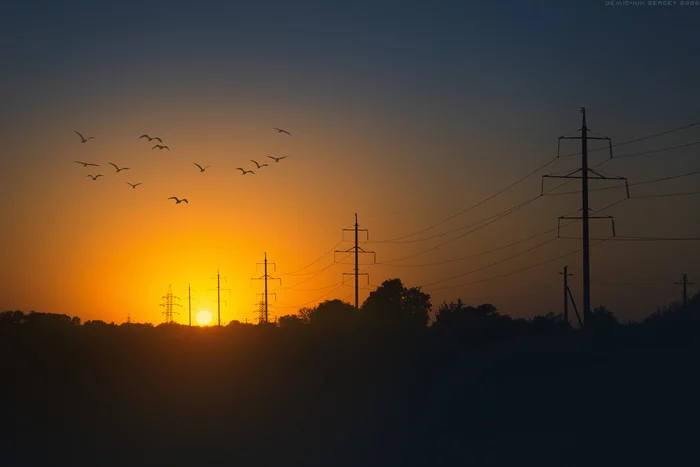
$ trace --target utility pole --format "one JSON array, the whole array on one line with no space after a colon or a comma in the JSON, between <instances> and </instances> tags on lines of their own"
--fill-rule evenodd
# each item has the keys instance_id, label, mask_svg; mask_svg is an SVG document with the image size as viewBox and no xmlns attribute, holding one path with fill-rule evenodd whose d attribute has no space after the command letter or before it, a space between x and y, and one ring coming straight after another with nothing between
<instances>
[{"instance_id":1,"label":"utility pole","mask_svg":"<svg viewBox=\"0 0 700 467\"><path fill-rule=\"evenodd\" d=\"M165 316L166 323L171 324L173 323L173 314L180 314L172 309L175 306L181 306L179 303L180 298L173 295L172 288L170 284L169 286L168 293L162 297L164 301L160 306L165 307L166 311L162 312Z\"/></svg>"},{"instance_id":2,"label":"utility pole","mask_svg":"<svg viewBox=\"0 0 700 467\"><path fill-rule=\"evenodd\" d=\"M369 273L359 273L359 254L362 253L374 255L374 261L376 264L376 252L372 251L366 251L359 246L359 231L367 232L367 240L369 235L367 229L359 229L358 218L357 212L355 214L355 220L354 229L343 229L343 231L354 231L354 246L347 250L337 250L333 253L347 253L354 251L355 256L354 261L355 267L353 273L343 273L343 275L354 275L355 279L355 307L357 311L359 308L359 275L365 275L369 277Z\"/></svg>"},{"instance_id":3,"label":"utility pole","mask_svg":"<svg viewBox=\"0 0 700 467\"><path fill-rule=\"evenodd\" d=\"M230 295L230 289L221 289L220 284L220 278L221 280L220 274L218 268L217 270L217 277L216 275L217 283L217 313L218 325L220 328L221 324L221 312L220 314L221 306L221 300L220 296L221 290L225 290L229 292ZM228 302L223 302L226 303Z\"/></svg>"},{"instance_id":4,"label":"utility pole","mask_svg":"<svg viewBox=\"0 0 700 467\"><path fill-rule=\"evenodd\" d=\"M573 274L568 273L568 266L564 266L564 271L558 273L564 276L564 321L568 327L569 323L568 310L568 301L569 301L568 297L569 293L568 282L568 277L573 276Z\"/></svg>"},{"instance_id":5,"label":"utility pole","mask_svg":"<svg viewBox=\"0 0 700 467\"><path fill-rule=\"evenodd\" d=\"M565 175L544 175L542 183L542 195L544 195L544 178L582 179L582 208L580 217L573 217L563 216L558 219L578 219L582 220L583 289L583 321L584 327L589 323L591 306L590 291L590 253L589 220L593 218L601 218L612 219L612 216L590 216L588 193L588 183L590 179L603 180L624 180L627 188L627 195L629 199L629 190L626 177L607 177L589 168L588 163L588 140L604 140L608 141L610 156L612 160L612 143L610 137L594 137L588 135L588 131L585 108L581 106L582 120L581 135L576 137L570 136L562 136L558 138L558 148L562 140L575 139L581 139L581 168ZM613 236L615 235L613 219ZM581 175L576 176L577 172Z\"/></svg>"},{"instance_id":6,"label":"utility pole","mask_svg":"<svg viewBox=\"0 0 700 467\"><path fill-rule=\"evenodd\" d=\"M217 270L217 310L218 324L219 328L221 325L220 306L221 302L220 297L220 277L219 270Z\"/></svg>"},{"instance_id":7,"label":"utility pole","mask_svg":"<svg viewBox=\"0 0 700 467\"><path fill-rule=\"evenodd\" d=\"M674 284L683 286L682 293L682 301L683 307L687 307L687 285L691 285L695 283L693 282L688 282L688 280L687 273L682 273L682 280L679 282L674 282Z\"/></svg>"},{"instance_id":8,"label":"utility pole","mask_svg":"<svg viewBox=\"0 0 700 467\"><path fill-rule=\"evenodd\" d=\"M264 320L267 324L268 320L268 280L279 280L281 285L281 279L272 277L268 275L268 265L271 265L276 272L276 263L268 263L266 252L264 254L264 263L257 263L256 266L263 264L264 266L264 275L258 278L253 278L250 280L264 280Z\"/></svg>"}]
</instances>

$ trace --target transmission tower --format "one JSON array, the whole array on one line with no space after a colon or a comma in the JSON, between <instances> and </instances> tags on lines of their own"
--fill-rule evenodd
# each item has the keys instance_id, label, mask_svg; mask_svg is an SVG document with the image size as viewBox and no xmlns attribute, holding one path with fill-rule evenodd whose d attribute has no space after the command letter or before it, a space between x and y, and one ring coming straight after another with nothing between
<instances>
[{"instance_id":1,"label":"transmission tower","mask_svg":"<svg viewBox=\"0 0 700 467\"><path fill-rule=\"evenodd\" d=\"M127 321L125 321L129 324L131 324L132 323L130 313L128 313L127 317Z\"/></svg>"},{"instance_id":2,"label":"transmission tower","mask_svg":"<svg viewBox=\"0 0 700 467\"><path fill-rule=\"evenodd\" d=\"M264 263L257 263L256 267L260 265L264 265L264 272L263 276L257 278L253 278L250 280L264 280L264 322L268 323L268 280L279 280L281 285L281 278L275 278L268 275L268 265L271 265L276 272L276 263L268 263L266 252L264 254Z\"/></svg>"},{"instance_id":3,"label":"transmission tower","mask_svg":"<svg viewBox=\"0 0 700 467\"><path fill-rule=\"evenodd\" d=\"M167 310L161 313L165 315L165 321L167 324L171 324L174 322L173 318L173 314L179 314L179 312L173 311L173 307L177 306L181 306L179 302L180 298L173 295L172 288L170 284L169 286L168 293L162 297L164 301L160 306L166 307L164 308Z\"/></svg>"},{"instance_id":4,"label":"transmission tower","mask_svg":"<svg viewBox=\"0 0 700 467\"><path fill-rule=\"evenodd\" d=\"M220 296L222 290L227 291L228 291L230 295L230 289L221 289L220 283L221 277L218 269L217 272L217 277L216 275L217 285L216 289L217 291L217 313L218 325L220 328L221 324L221 312L220 314L221 306L221 301L222 303ZM227 304L226 300L223 302ZM223 279L226 281L226 278Z\"/></svg>"},{"instance_id":5,"label":"transmission tower","mask_svg":"<svg viewBox=\"0 0 700 467\"><path fill-rule=\"evenodd\" d=\"M581 107L582 123L581 136L562 136L558 138L558 158L561 140L581 139L581 168L565 175L544 175L542 182L542 194L544 194L544 178L582 179L582 205L580 217L563 216L558 219L558 227L562 219L582 219L583 285L583 321L584 327L590 322L590 258L589 219L596 219L603 218L613 220L613 236L615 235L614 228L614 219L610 216L590 216L590 212L588 196L588 180L624 180L627 190L627 195L629 199L629 189L626 177L607 177L588 167L587 140L604 140L608 141L611 160L613 156L611 139L605 136L595 137L588 135L589 130L587 126L585 108Z\"/></svg>"},{"instance_id":6,"label":"transmission tower","mask_svg":"<svg viewBox=\"0 0 700 467\"><path fill-rule=\"evenodd\" d=\"M367 229L359 229L358 218L357 212L355 215L355 220L354 229L343 229L343 232L348 231L354 231L354 247L352 247L347 250L337 250L333 253L349 253L354 251L355 257L355 267L353 272L349 273L343 273L343 275L354 275L355 279L355 307L357 311L359 308L359 275L363 275L367 276L369 282L369 273L359 273L359 254L361 253L373 255L373 264L376 263L376 252L372 251L367 251L360 247L358 240L360 231L366 232L367 240L369 235Z\"/></svg>"},{"instance_id":7,"label":"transmission tower","mask_svg":"<svg viewBox=\"0 0 700 467\"><path fill-rule=\"evenodd\" d=\"M258 324L262 324L266 322L266 317L265 304L264 300L260 300L257 305L258 305L257 314L258 312Z\"/></svg>"},{"instance_id":8,"label":"transmission tower","mask_svg":"<svg viewBox=\"0 0 700 467\"><path fill-rule=\"evenodd\" d=\"M688 278L687 273L682 273L682 280L679 282L674 282L674 284L683 286L682 291L682 303L684 308L687 304L687 297L688 299L687 290L687 285L691 285L695 283L693 282L688 282Z\"/></svg>"}]
</instances>

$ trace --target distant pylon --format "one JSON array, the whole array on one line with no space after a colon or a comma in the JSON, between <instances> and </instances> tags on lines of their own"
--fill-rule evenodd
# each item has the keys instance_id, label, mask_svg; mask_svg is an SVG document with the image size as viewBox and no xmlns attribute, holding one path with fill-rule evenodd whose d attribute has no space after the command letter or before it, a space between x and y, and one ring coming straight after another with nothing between
<instances>
[{"instance_id":1,"label":"distant pylon","mask_svg":"<svg viewBox=\"0 0 700 467\"><path fill-rule=\"evenodd\" d=\"M272 277L268 275L268 265L272 265L274 270L276 271L276 263L268 263L266 252L264 254L264 263L257 263L257 265L264 264L264 275L258 278L253 278L250 280L264 280L264 322L268 323L268 280L279 280L281 286L281 279Z\"/></svg>"},{"instance_id":2,"label":"distant pylon","mask_svg":"<svg viewBox=\"0 0 700 467\"><path fill-rule=\"evenodd\" d=\"M687 290L687 285L691 285L695 283L693 282L688 282L688 278L687 273L682 273L682 280L679 282L674 282L674 284L678 285L682 285L682 303L684 307L687 306L687 297L688 299Z\"/></svg>"},{"instance_id":3,"label":"distant pylon","mask_svg":"<svg viewBox=\"0 0 700 467\"><path fill-rule=\"evenodd\" d=\"M179 314L179 312L173 311L173 306L181 306L179 302L180 298L173 295L171 285L169 285L168 293L162 297L165 301L160 306L165 307L166 311L162 312L165 316L165 322L169 324L174 322L173 318L173 314Z\"/></svg>"},{"instance_id":4,"label":"distant pylon","mask_svg":"<svg viewBox=\"0 0 700 467\"><path fill-rule=\"evenodd\" d=\"M265 305L264 299L259 302L258 315L258 323L261 324L266 322L266 318Z\"/></svg>"},{"instance_id":5,"label":"distant pylon","mask_svg":"<svg viewBox=\"0 0 700 467\"><path fill-rule=\"evenodd\" d=\"M127 321L125 321L129 324L131 324L131 317L129 312L127 316Z\"/></svg>"},{"instance_id":6,"label":"distant pylon","mask_svg":"<svg viewBox=\"0 0 700 467\"><path fill-rule=\"evenodd\" d=\"M220 283L221 277L218 269L217 272L217 277L216 275L217 283L217 288L216 286L217 294L217 320L219 328L221 325L221 302L220 294L222 290L227 291L228 291L230 295L230 289L221 289ZM224 303L228 303L225 300ZM226 278L223 279L226 280Z\"/></svg>"},{"instance_id":7,"label":"distant pylon","mask_svg":"<svg viewBox=\"0 0 700 467\"><path fill-rule=\"evenodd\" d=\"M367 238L369 235L367 229L359 229L358 218L357 212L355 215L355 220L354 229L343 229L343 231L354 231L354 241L355 245L347 250L337 250L333 253L346 253L354 251L354 255L355 267L353 273L343 273L343 275L354 275L355 281L355 306L356 310L359 309L359 275L366 275L369 282L369 273L359 273L359 254L362 253L374 255L374 262L376 262L376 253L373 251L367 251L361 248L358 241L360 231L367 232Z\"/></svg>"}]
</instances>

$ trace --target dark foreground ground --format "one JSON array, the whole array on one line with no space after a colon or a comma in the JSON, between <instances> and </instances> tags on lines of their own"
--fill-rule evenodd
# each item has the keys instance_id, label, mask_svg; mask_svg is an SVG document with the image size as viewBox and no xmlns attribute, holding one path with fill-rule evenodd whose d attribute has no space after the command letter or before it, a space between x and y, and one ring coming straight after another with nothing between
<instances>
[{"instance_id":1,"label":"dark foreground ground","mask_svg":"<svg viewBox=\"0 0 700 467\"><path fill-rule=\"evenodd\" d=\"M2 447L0 465L135 466L277 465L380 466L474 465L696 465L700 456L697 450L700 347L693 331L663 335L655 331L623 330L596 339L576 333L522 338L475 347L464 342L450 345L428 338L378 333L363 335L355 333L286 332L270 329L234 333L228 329L124 331L123 327L101 332L5 332L2 336Z\"/></svg>"}]
</instances>

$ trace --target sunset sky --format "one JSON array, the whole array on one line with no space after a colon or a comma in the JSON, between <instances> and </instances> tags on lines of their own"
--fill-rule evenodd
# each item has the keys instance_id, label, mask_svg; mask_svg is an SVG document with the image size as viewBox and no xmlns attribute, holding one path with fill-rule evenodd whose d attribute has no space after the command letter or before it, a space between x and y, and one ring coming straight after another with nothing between
<instances>
[{"instance_id":1,"label":"sunset sky","mask_svg":"<svg viewBox=\"0 0 700 467\"><path fill-rule=\"evenodd\" d=\"M465 231L413 243L380 242L420 231L485 199L556 156L558 135L575 135L581 124L580 106L587 107L589 129L618 143L700 121L700 67L697 34L700 7L605 6L605 2L400 2L126 2L14 1L0 15L0 136L3 167L0 173L0 310L32 310L76 315L85 320L163 322L161 302L170 284L183 303L177 322L187 323L187 285L192 283L193 315L203 309L216 313L216 273L222 275L222 322L255 320L256 293L263 292L260 265L266 252L283 283L270 283L272 316L281 316L326 299L353 299L352 283L350 257L323 255L343 239L350 240L355 211L370 237L363 249L376 251L377 263L361 281L361 300L384 279L399 277L409 286L426 286L434 305L459 298L470 304L489 302L515 318L562 310L562 277L557 274L568 263L573 294L581 308L580 253L498 279L447 289L438 288L480 281L521 269L579 248L579 241L560 239L498 265L451 280L434 283L488 265L556 236L556 232L492 253L438 265L425 265L487 251L557 227L557 218L581 208L579 194L541 198L489 226L413 258L390 262L431 248ZM592 305L605 304L623 320L643 318L658 306L680 298L680 273L700 283L700 242L607 242L591 249ZM603 213L614 215L618 236L700 237L699 195L630 199ZM611 161L600 168L602 174L627 177L632 183L700 170L700 144L686 148ZM407 240L427 239L494 215L540 194L540 175L577 169L581 158L566 157L477 208ZM700 141L700 125L614 149L616 156ZM632 196L698 191L700 175L630 187ZM599 209L625 196L624 188L591 193L591 209ZM161 137L172 151L153 151L142 133ZM593 238L610 236L609 222L591 221ZM254 168L251 158L271 165L243 177L235 168ZM562 143L562 153L577 152L579 141ZM607 151L591 152L592 166L606 159ZM75 130L96 138L81 145ZM580 223L561 233L580 237ZM77 165L74 160L99 163L99 169ZM117 175L108 162L131 168ZM593 181L592 189L620 183ZM169 197L188 198L189 204L175 204ZM308 275L287 275L319 259L302 272ZM201 174L192 162L212 166ZM562 182L549 179L545 190ZM275 164L268 156L288 157ZM373 257L362 256L363 270ZM581 188L577 181L561 191ZM105 174L95 182L85 176ZM334 249L352 247L346 240ZM144 184L133 190L125 182Z\"/></svg>"}]
</instances>

